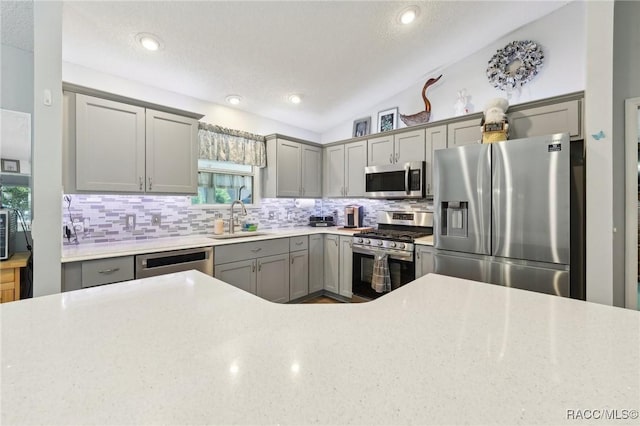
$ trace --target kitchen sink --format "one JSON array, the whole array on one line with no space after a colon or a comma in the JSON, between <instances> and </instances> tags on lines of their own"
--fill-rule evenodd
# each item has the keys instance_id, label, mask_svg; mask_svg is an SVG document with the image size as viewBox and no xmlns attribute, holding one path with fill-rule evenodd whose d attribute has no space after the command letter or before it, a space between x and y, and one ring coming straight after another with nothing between
<instances>
[{"instance_id":1,"label":"kitchen sink","mask_svg":"<svg viewBox=\"0 0 640 426\"><path fill-rule=\"evenodd\" d=\"M226 234L228 233L223 234L210 236L209 238L216 239L226 239L241 238L259 236L268 234L268 232L259 232L251 231L249 232L237 232L233 234Z\"/></svg>"}]
</instances>

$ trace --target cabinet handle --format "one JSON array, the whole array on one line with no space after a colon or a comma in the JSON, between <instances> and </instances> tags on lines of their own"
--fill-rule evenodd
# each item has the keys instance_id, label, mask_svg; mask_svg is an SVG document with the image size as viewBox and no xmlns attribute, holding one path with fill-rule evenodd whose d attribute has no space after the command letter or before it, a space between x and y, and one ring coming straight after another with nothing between
<instances>
[{"instance_id":1,"label":"cabinet handle","mask_svg":"<svg viewBox=\"0 0 640 426\"><path fill-rule=\"evenodd\" d=\"M141 176L139 176L139 190L142 191L143 189L143 177Z\"/></svg>"},{"instance_id":2,"label":"cabinet handle","mask_svg":"<svg viewBox=\"0 0 640 426\"><path fill-rule=\"evenodd\" d=\"M348 189L350 188L346 187L345 190L345 195L346 197L349 193Z\"/></svg>"},{"instance_id":3,"label":"cabinet handle","mask_svg":"<svg viewBox=\"0 0 640 426\"><path fill-rule=\"evenodd\" d=\"M150 177L148 177L148 189L151 190L152 190L152 178Z\"/></svg>"},{"instance_id":4,"label":"cabinet handle","mask_svg":"<svg viewBox=\"0 0 640 426\"><path fill-rule=\"evenodd\" d=\"M417 259L420 259L420 252L418 251L416 251L416 255Z\"/></svg>"},{"instance_id":5,"label":"cabinet handle","mask_svg":"<svg viewBox=\"0 0 640 426\"><path fill-rule=\"evenodd\" d=\"M338 246L338 241L336 238L334 241L336 246Z\"/></svg>"},{"instance_id":6,"label":"cabinet handle","mask_svg":"<svg viewBox=\"0 0 640 426\"><path fill-rule=\"evenodd\" d=\"M396 153L395 160L395 162L397 162L399 158L399 153Z\"/></svg>"},{"instance_id":7,"label":"cabinet handle","mask_svg":"<svg viewBox=\"0 0 640 426\"><path fill-rule=\"evenodd\" d=\"M110 268L112 269L108 269L99 271L100 274L108 274L119 271L121 269L119 268Z\"/></svg>"},{"instance_id":8,"label":"cabinet handle","mask_svg":"<svg viewBox=\"0 0 640 426\"><path fill-rule=\"evenodd\" d=\"M303 244L303 241L299 241L299 242L294 243L298 246Z\"/></svg>"},{"instance_id":9,"label":"cabinet handle","mask_svg":"<svg viewBox=\"0 0 640 426\"><path fill-rule=\"evenodd\" d=\"M252 272L255 272L256 270L256 265L255 260L252 264Z\"/></svg>"},{"instance_id":10,"label":"cabinet handle","mask_svg":"<svg viewBox=\"0 0 640 426\"><path fill-rule=\"evenodd\" d=\"M262 263L258 262L258 271L261 271L261 264Z\"/></svg>"},{"instance_id":11,"label":"cabinet handle","mask_svg":"<svg viewBox=\"0 0 640 426\"><path fill-rule=\"evenodd\" d=\"M250 250L252 251L250 252L256 253L262 250L261 249L259 246L258 248Z\"/></svg>"},{"instance_id":12,"label":"cabinet handle","mask_svg":"<svg viewBox=\"0 0 640 426\"><path fill-rule=\"evenodd\" d=\"M430 188L430 184L427 184L427 194L430 194L431 192Z\"/></svg>"},{"instance_id":13,"label":"cabinet handle","mask_svg":"<svg viewBox=\"0 0 640 426\"><path fill-rule=\"evenodd\" d=\"M291 257L291 264L294 264L294 257Z\"/></svg>"},{"instance_id":14,"label":"cabinet handle","mask_svg":"<svg viewBox=\"0 0 640 426\"><path fill-rule=\"evenodd\" d=\"M393 163L393 154L390 154L389 161L391 163Z\"/></svg>"}]
</instances>

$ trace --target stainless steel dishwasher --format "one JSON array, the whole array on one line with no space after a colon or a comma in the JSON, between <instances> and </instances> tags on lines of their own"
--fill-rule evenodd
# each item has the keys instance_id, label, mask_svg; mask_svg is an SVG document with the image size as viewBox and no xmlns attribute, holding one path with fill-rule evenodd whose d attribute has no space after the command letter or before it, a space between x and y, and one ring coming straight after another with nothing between
<instances>
[{"instance_id":1,"label":"stainless steel dishwasher","mask_svg":"<svg viewBox=\"0 0 640 426\"><path fill-rule=\"evenodd\" d=\"M204 248L189 249L148 254L144 255L139 255L135 257L135 279L143 278L168 274L181 271L196 270L200 271L210 276L213 276L213 247L202 247Z\"/></svg>"}]
</instances>

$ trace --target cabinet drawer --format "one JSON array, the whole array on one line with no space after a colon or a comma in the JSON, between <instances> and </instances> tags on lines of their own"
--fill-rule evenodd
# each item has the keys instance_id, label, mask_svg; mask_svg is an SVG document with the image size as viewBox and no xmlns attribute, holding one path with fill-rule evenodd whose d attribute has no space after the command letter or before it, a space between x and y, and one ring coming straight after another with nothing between
<instances>
[{"instance_id":1,"label":"cabinet drawer","mask_svg":"<svg viewBox=\"0 0 640 426\"><path fill-rule=\"evenodd\" d=\"M130 280L134 280L134 259L132 255L125 257L100 259L82 262L81 268L82 284L83 288L104 284Z\"/></svg>"},{"instance_id":2,"label":"cabinet drawer","mask_svg":"<svg viewBox=\"0 0 640 426\"><path fill-rule=\"evenodd\" d=\"M214 260L216 265L261 257L287 253L289 252L289 238L282 238L276 239L253 242L231 244L215 248L215 253Z\"/></svg>"},{"instance_id":3,"label":"cabinet drawer","mask_svg":"<svg viewBox=\"0 0 640 426\"><path fill-rule=\"evenodd\" d=\"M11 269L4 269L0 271L0 283L6 283L8 282L13 283L14 281L14 270L13 268Z\"/></svg>"},{"instance_id":4,"label":"cabinet drawer","mask_svg":"<svg viewBox=\"0 0 640 426\"><path fill-rule=\"evenodd\" d=\"M292 237L288 240L290 241L289 247L289 251L293 252L294 251L308 250L308 236L299 236L297 237Z\"/></svg>"}]
</instances>

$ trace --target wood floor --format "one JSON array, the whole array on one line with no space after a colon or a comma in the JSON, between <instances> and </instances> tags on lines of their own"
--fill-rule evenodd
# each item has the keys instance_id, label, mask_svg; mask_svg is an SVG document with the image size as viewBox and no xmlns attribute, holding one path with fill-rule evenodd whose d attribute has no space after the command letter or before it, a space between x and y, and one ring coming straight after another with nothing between
<instances>
[{"instance_id":1,"label":"wood floor","mask_svg":"<svg viewBox=\"0 0 640 426\"><path fill-rule=\"evenodd\" d=\"M318 304L325 303L323 304L332 303L343 303L341 302L325 296L319 296L312 299L302 302L305 303Z\"/></svg>"}]
</instances>

